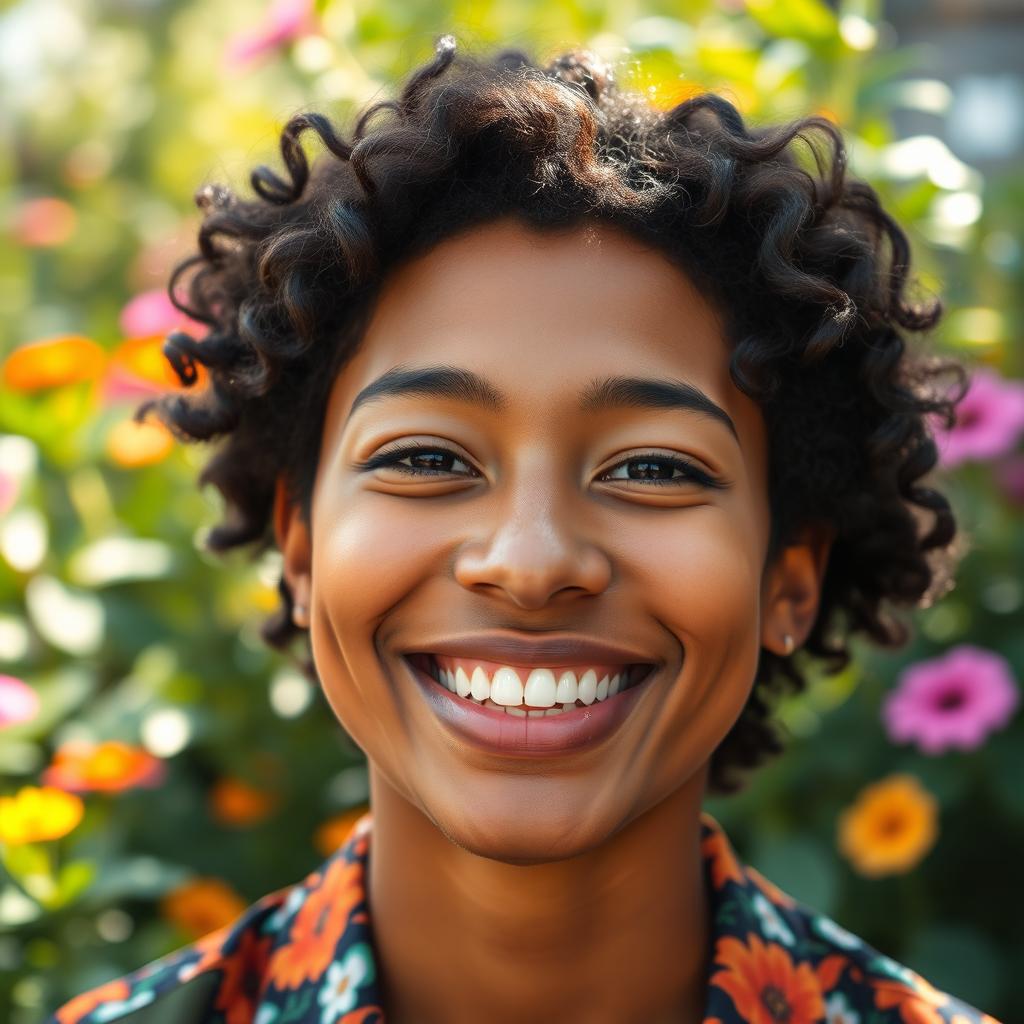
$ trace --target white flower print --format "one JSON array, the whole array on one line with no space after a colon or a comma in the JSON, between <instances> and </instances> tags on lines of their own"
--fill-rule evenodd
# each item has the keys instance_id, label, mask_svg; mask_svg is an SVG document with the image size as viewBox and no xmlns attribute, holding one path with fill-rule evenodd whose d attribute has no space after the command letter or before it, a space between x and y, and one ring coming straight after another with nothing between
<instances>
[{"instance_id":1,"label":"white flower print","mask_svg":"<svg viewBox=\"0 0 1024 1024\"><path fill-rule=\"evenodd\" d=\"M845 949L855 949L860 948L864 945L859 938L840 926L829 918L823 915L818 915L813 920L813 927L824 938Z\"/></svg>"},{"instance_id":2,"label":"white flower print","mask_svg":"<svg viewBox=\"0 0 1024 1024\"><path fill-rule=\"evenodd\" d=\"M861 1024L861 1019L859 1014L849 1006L845 996L839 992L834 992L827 1000L825 1008L825 1024Z\"/></svg>"},{"instance_id":3,"label":"white flower print","mask_svg":"<svg viewBox=\"0 0 1024 1024\"><path fill-rule=\"evenodd\" d=\"M320 1024L333 1024L356 1005L358 1000L357 991L360 985L373 980L373 970L368 948L365 943L358 943L347 951L341 962L335 961L329 966L317 999L323 1007Z\"/></svg>"},{"instance_id":4,"label":"white flower print","mask_svg":"<svg viewBox=\"0 0 1024 1024\"><path fill-rule=\"evenodd\" d=\"M763 935L768 938L774 938L788 946L793 946L796 940L792 931L769 900L762 893L758 892L753 896L752 905L759 918Z\"/></svg>"},{"instance_id":5,"label":"white flower print","mask_svg":"<svg viewBox=\"0 0 1024 1024\"><path fill-rule=\"evenodd\" d=\"M302 906L308 895L307 889L301 884L295 886L289 894L285 902L267 919L266 926L267 930L276 930L282 927L285 921L294 915Z\"/></svg>"},{"instance_id":6,"label":"white flower print","mask_svg":"<svg viewBox=\"0 0 1024 1024\"><path fill-rule=\"evenodd\" d=\"M258 1010L253 1020L253 1024L273 1024L279 1015L279 1008L269 1005L263 1005Z\"/></svg>"},{"instance_id":7,"label":"white flower print","mask_svg":"<svg viewBox=\"0 0 1024 1024\"><path fill-rule=\"evenodd\" d=\"M154 990L150 989L137 992L124 1001L116 1000L104 1003L93 1010L92 1020L98 1024L103 1024L108 1021L112 1021L153 1001L155 995Z\"/></svg>"}]
</instances>

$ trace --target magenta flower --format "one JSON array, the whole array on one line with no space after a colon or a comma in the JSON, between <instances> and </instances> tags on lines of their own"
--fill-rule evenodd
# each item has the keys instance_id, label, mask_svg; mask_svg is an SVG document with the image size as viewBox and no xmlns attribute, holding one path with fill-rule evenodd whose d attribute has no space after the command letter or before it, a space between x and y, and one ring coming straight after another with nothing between
<instances>
[{"instance_id":1,"label":"magenta flower","mask_svg":"<svg viewBox=\"0 0 1024 1024\"><path fill-rule=\"evenodd\" d=\"M17 677L6 675L0 675L0 728L32 720L39 713L40 701L37 692Z\"/></svg>"},{"instance_id":2,"label":"magenta flower","mask_svg":"<svg viewBox=\"0 0 1024 1024\"><path fill-rule=\"evenodd\" d=\"M924 754L938 754L950 748L969 750L979 747L991 732L1006 725L1019 703L1019 691L1007 660L995 652L967 644L962 644L950 650L945 656L913 664L902 673L895 688L883 702L882 718L890 739L897 742L915 741Z\"/></svg>"},{"instance_id":3,"label":"magenta flower","mask_svg":"<svg viewBox=\"0 0 1024 1024\"><path fill-rule=\"evenodd\" d=\"M933 417L933 434L938 448L940 464L949 468L968 460L987 460L1003 454L1013 449L1024 431L1024 382L1006 379L993 369L981 366L972 373L968 390L956 408L956 422L948 431Z\"/></svg>"},{"instance_id":4,"label":"magenta flower","mask_svg":"<svg viewBox=\"0 0 1024 1024\"><path fill-rule=\"evenodd\" d=\"M224 55L225 63L230 67L240 67L281 47L313 27L313 0L272 0L259 25L252 30L235 35L229 42Z\"/></svg>"},{"instance_id":5,"label":"magenta flower","mask_svg":"<svg viewBox=\"0 0 1024 1024\"><path fill-rule=\"evenodd\" d=\"M205 333L206 328L178 310L173 304L164 289L157 288L138 294L123 307L119 319L119 323L122 333L127 337L138 337L158 335L165 335L175 330Z\"/></svg>"}]
</instances>

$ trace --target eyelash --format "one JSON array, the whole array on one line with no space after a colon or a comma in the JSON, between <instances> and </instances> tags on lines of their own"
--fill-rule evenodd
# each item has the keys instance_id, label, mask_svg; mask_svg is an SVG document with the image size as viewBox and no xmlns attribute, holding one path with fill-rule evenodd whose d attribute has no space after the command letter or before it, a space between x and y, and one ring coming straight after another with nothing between
<instances>
[{"instance_id":1,"label":"eyelash","mask_svg":"<svg viewBox=\"0 0 1024 1024\"><path fill-rule=\"evenodd\" d=\"M447 470L436 470L400 465L399 460L416 454L429 453L443 453L461 461L466 461L449 449L441 446L412 445L383 450L364 462L356 463L355 469L364 472L387 466L410 476L430 476L444 475ZM604 475L621 466L634 462L646 461L669 465L684 472L683 478L669 479L631 480L632 483L650 483L656 486L670 486L688 480L708 488L723 489L729 485L700 469L688 461L680 458L652 453L632 456L611 467Z\"/></svg>"}]
</instances>

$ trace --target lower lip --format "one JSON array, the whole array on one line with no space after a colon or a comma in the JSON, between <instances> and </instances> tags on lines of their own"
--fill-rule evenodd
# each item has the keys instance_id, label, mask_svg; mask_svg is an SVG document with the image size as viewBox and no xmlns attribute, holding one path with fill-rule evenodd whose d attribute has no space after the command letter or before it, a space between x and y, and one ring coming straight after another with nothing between
<instances>
[{"instance_id":1,"label":"lower lip","mask_svg":"<svg viewBox=\"0 0 1024 1024\"><path fill-rule=\"evenodd\" d=\"M652 672L638 684L602 701L554 716L532 717L513 716L481 705L452 693L404 658L430 707L449 728L467 742L488 752L529 757L543 757L595 747L615 733L636 705L651 678Z\"/></svg>"}]
</instances>

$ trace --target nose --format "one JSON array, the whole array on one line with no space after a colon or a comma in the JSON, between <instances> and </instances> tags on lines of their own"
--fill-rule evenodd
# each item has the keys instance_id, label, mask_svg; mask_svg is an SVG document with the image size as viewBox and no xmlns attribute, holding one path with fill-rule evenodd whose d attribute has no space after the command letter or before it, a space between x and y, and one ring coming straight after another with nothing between
<instances>
[{"instance_id":1,"label":"nose","mask_svg":"<svg viewBox=\"0 0 1024 1024\"><path fill-rule=\"evenodd\" d=\"M484 538L468 542L457 553L454 570L455 579L464 587L502 592L520 608L535 610L543 607L563 590L582 595L595 595L604 591L612 579L612 566L607 555L599 546L579 533L579 512L568 498L559 496L550 488L543 493L535 486L519 490L504 501L494 501L494 522Z\"/></svg>"}]
</instances>

